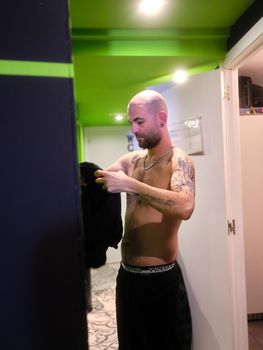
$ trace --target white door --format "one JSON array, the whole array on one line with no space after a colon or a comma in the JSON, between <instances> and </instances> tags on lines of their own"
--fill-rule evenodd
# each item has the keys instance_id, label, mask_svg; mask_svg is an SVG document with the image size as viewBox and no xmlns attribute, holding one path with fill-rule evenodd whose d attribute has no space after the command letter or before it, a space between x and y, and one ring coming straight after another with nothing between
<instances>
[{"instance_id":1,"label":"white door","mask_svg":"<svg viewBox=\"0 0 263 350\"><path fill-rule=\"evenodd\" d=\"M229 232L228 246L229 248L229 261L233 314L234 349L248 349L247 307L246 298L245 256L242 205L241 167L240 154L240 134L238 80L238 74L237 70L231 70L224 69L224 105L223 116L225 148L226 180L226 192L227 214L229 223L233 226L234 231Z\"/></svg>"},{"instance_id":2,"label":"white door","mask_svg":"<svg viewBox=\"0 0 263 350\"><path fill-rule=\"evenodd\" d=\"M235 219L235 235L231 234L229 237L229 258L231 278L231 289L233 304L233 315L234 349L248 349L247 317L245 268L244 239L241 186L240 136L239 104L238 87L238 69L243 63L253 52L257 52L263 44L263 18L261 18L228 53L223 64L224 68L225 91L224 110L223 116L225 137L225 156L227 172L226 181L227 215L230 220Z\"/></svg>"},{"instance_id":3,"label":"white door","mask_svg":"<svg viewBox=\"0 0 263 350\"><path fill-rule=\"evenodd\" d=\"M232 303L235 291L233 284L234 272L232 266L234 234L228 234L228 220L232 220L232 216L228 216L232 204L226 203L229 199L228 191L229 187L229 169L227 160L228 136L225 130L225 120L224 77L223 71L217 70L191 77L187 83L169 88L161 92L167 101L170 121L171 125L177 121L201 117L203 135L204 155L192 156L196 169L196 207L193 215L190 220L182 224L179 237L180 243L180 262L186 282L192 312L193 324L193 350L247 350L247 340L242 341L242 346L237 346L237 340L235 334L238 303Z\"/></svg>"}]
</instances>

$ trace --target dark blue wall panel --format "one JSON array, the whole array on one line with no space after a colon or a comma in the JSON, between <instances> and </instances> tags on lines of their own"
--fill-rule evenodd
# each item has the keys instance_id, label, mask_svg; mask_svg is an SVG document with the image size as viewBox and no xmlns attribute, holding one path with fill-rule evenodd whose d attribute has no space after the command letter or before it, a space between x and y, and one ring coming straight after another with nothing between
<instances>
[{"instance_id":1,"label":"dark blue wall panel","mask_svg":"<svg viewBox=\"0 0 263 350\"><path fill-rule=\"evenodd\" d=\"M82 237L80 222L80 207L78 169L77 163L72 92L72 83L70 79L0 76L0 103L1 107L0 128L0 157L1 161L0 184L0 204L0 276L1 280L0 315L0 344L8 344L6 348L14 350L35 349L62 350L71 349L87 349L86 319L83 284Z\"/></svg>"},{"instance_id":2,"label":"dark blue wall panel","mask_svg":"<svg viewBox=\"0 0 263 350\"><path fill-rule=\"evenodd\" d=\"M69 26L67 1L63 0L0 0L0 59L30 60L37 61L71 62L71 55L69 35Z\"/></svg>"}]
</instances>

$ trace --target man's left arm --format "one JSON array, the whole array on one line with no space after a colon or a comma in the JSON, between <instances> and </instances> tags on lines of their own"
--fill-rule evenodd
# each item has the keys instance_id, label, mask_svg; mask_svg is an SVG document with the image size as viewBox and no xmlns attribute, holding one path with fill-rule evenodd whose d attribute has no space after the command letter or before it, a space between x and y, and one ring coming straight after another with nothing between
<instances>
[{"instance_id":1,"label":"man's left arm","mask_svg":"<svg viewBox=\"0 0 263 350\"><path fill-rule=\"evenodd\" d=\"M187 156L183 156L178 158L176 167L172 174L171 181L171 190L166 190L157 188L141 183L137 184L137 188L139 198L142 202L151 206L165 215L171 216L175 216L183 220L189 219L194 209L195 199L195 171L193 161ZM145 187L140 185L140 184L145 185Z\"/></svg>"}]
</instances>

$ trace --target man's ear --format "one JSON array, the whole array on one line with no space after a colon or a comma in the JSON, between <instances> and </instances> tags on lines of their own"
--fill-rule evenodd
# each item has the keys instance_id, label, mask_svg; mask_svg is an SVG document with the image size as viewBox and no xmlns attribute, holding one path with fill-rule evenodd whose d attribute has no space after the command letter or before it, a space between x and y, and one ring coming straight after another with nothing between
<instances>
[{"instance_id":1,"label":"man's ear","mask_svg":"<svg viewBox=\"0 0 263 350\"><path fill-rule=\"evenodd\" d=\"M167 113L165 111L161 111L158 113L159 123L160 121L160 126L162 127L166 124L167 120Z\"/></svg>"}]
</instances>

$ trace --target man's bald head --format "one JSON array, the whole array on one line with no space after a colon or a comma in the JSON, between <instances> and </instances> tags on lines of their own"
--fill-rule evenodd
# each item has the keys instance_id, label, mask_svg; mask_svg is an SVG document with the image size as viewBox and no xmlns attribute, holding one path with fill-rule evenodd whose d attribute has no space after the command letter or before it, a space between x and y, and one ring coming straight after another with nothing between
<instances>
[{"instance_id":1,"label":"man's bald head","mask_svg":"<svg viewBox=\"0 0 263 350\"><path fill-rule=\"evenodd\" d=\"M160 112L163 111L167 114L167 106L164 99L162 95L157 92L153 90L145 90L138 93L134 96L133 96L128 105L128 110L134 105L140 106L141 107L146 106L147 110L152 113L155 114Z\"/></svg>"}]
</instances>

